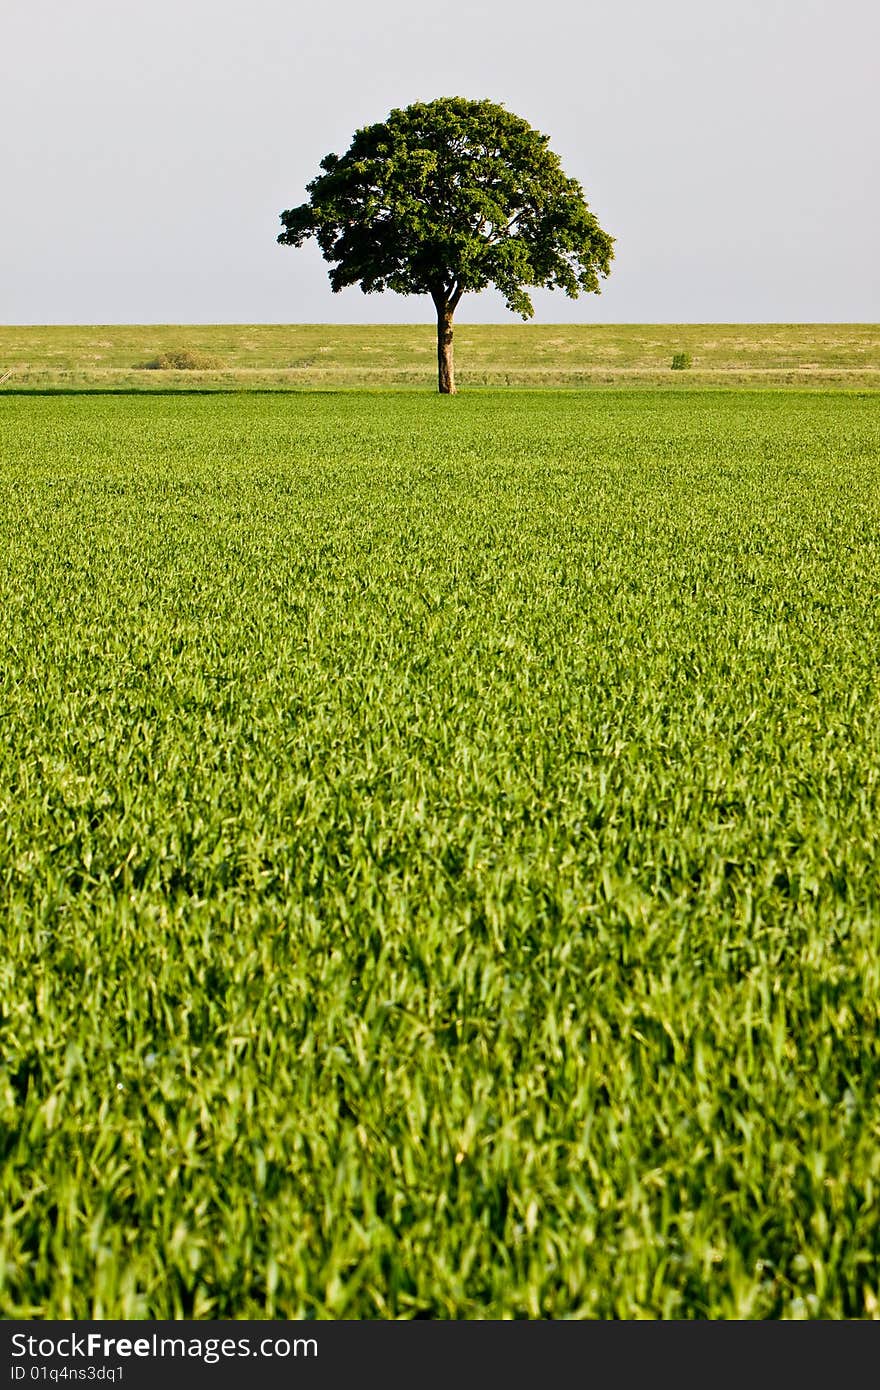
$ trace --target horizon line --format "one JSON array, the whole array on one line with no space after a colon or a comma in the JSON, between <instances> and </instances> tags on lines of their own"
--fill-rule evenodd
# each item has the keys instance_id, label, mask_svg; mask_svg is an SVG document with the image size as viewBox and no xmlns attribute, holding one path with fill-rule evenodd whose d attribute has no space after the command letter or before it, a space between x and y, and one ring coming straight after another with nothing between
<instances>
[{"instance_id":1,"label":"horizon line","mask_svg":"<svg viewBox=\"0 0 880 1390\"><path fill-rule=\"evenodd\" d=\"M436 327L435 319L420 319L400 321L342 322L314 320L178 320L137 321L133 320L12 322L0 322L0 329L65 328L237 328L269 327L342 329ZM519 321L458 322L456 328L552 329L610 329L624 327L719 327L732 326L787 327L880 327L879 320L814 319L768 320L759 319L653 320L622 319L612 322Z\"/></svg>"}]
</instances>

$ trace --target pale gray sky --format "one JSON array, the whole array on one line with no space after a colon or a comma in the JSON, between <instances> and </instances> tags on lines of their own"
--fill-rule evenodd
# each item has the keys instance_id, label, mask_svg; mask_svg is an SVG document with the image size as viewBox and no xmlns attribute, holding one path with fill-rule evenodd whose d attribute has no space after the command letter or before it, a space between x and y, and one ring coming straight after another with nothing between
<instances>
[{"instance_id":1,"label":"pale gray sky","mask_svg":"<svg viewBox=\"0 0 880 1390\"><path fill-rule=\"evenodd\" d=\"M333 296L319 251L277 247L278 212L300 202L326 151L344 152L356 127L382 119L392 107L448 95L498 100L545 133L616 245L616 260L601 297L535 293L536 322L880 321L880 102L879 98L880 6L876 0L469 0L336 0L322 4L282 0L0 0L0 239L0 321L8 323L429 321L429 302L350 290ZM495 293L463 299L457 321L514 321Z\"/></svg>"}]
</instances>

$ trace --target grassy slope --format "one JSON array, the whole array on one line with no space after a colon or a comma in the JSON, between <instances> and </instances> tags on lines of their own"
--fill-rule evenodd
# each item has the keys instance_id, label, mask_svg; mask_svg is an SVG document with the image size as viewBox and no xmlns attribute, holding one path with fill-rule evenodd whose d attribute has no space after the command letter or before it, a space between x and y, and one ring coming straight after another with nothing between
<instances>
[{"instance_id":1,"label":"grassy slope","mask_svg":"<svg viewBox=\"0 0 880 1390\"><path fill-rule=\"evenodd\" d=\"M255 386L434 385L435 341L431 326L226 325L222 326L90 327L0 327L0 374L12 370L6 389L31 385L89 385L155 387L169 384ZM460 385L537 385L680 384L683 374L669 371L673 352L690 351L694 363L686 379L692 384L828 384L873 387L880 384L880 331L876 325L655 325L642 326L461 325L455 336ZM202 373L148 373L137 368L163 351L183 346L214 354L224 365L223 371Z\"/></svg>"},{"instance_id":2,"label":"grassy slope","mask_svg":"<svg viewBox=\"0 0 880 1390\"><path fill-rule=\"evenodd\" d=\"M0 1126L0 1313L5 1316L863 1316L877 1310L880 1025L880 707L876 675L880 573L880 399L801 393L607 393L593 397L524 393L445 400L404 395L6 400L0 517L0 715L15 737L0 744Z\"/></svg>"}]
</instances>

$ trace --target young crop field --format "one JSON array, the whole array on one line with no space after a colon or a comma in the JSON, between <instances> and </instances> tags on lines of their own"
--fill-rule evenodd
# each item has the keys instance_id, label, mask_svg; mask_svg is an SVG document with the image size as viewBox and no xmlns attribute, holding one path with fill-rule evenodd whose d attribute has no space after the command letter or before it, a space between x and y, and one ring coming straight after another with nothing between
<instances>
[{"instance_id":1,"label":"young crop field","mask_svg":"<svg viewBox=\"0 0 880 1390\"><path fill-rule=\"evenodd\" d=\"M880 1313L880 605L880 394L836 391L607 390L592 392L169 394L7 396L0 400L0 1316L35 1318L850 1318Z\"/></svg>"}]
</instances>

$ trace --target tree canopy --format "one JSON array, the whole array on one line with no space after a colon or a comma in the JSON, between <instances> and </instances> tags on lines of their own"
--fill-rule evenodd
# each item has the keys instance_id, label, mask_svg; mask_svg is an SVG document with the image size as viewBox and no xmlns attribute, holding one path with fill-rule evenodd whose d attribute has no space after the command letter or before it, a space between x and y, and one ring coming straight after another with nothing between
<instances>
[{"instance_id":1,"label":"tree canopy","mask_svg":"<svg viewBox=\"0 0 880 1390\"><path fill-rule=\"evenodd\" d=\"M463 294L496 286L510 310L526 319L534 314L529 287L559 288L570 297L600 290L599 277L609 274L614 240L602 230L585 201L580 183L566 176L546 137L499 104L456 98L443 98L393 110L385 121L358 129L345 155L327 154L319 166L324 171L307 185L308 201L281 214L281 244L298 246L313 236L331 267L329 278L334 292L358 283L365 293L385 291L432 296L438 315L438 362L441 390L455 390L452 372L452 317Z\"/></svg>"}]
</instances>

